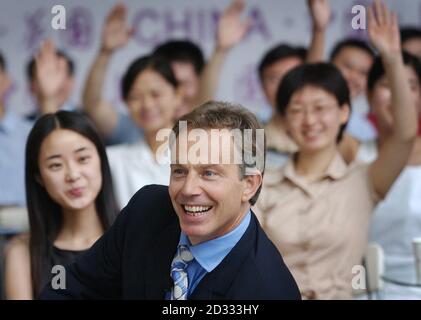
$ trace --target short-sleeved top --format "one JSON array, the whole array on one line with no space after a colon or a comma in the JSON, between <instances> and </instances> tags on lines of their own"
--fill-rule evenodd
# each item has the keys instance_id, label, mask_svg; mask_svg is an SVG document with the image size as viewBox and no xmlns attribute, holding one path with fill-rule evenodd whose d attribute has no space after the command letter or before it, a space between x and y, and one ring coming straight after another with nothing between
<instances>
[{"instance_id":1,"label":"short-sleeved top","mask_svg":"<svg viewBox=\"0 0 421 320\"><path fill-rule=\"evenodd\" d=\"M25 183L24 179L25 165L25 148L28 135L32 127L32 123L17 115L7 110L0 122L0 206L25 206L26 202L25 195Z\"/></svg>"},{"instance_id":2,"label":"short-sleeved top","mask_svg":"<svg viewBox=\"0 0 421 320\"><path fill-rule=\"evenodd\" d=\"M124 144L107 147L107 155L109 160L113 181L114 189L119 207L123 208L137 191L145 185L154 184L168 185L170 176L170 163L168 153L168 159L161 159L159 164L154 154L143 139L134 144Z\"/></svg>"},{"instance_id":3,"label":"short-sleeved top","mask_svg":"<svg viewBox=\"0 0 421 320\"><path fill-rule=\"evenodd\" d=\"M118 121L116 127L112 133L106 138L106 145L115 145L127 143L134 143L138 141L143 137L143 132L132 120L128 114L118 113Z\"/></svg>"},{"instance_id":4,"label":"short-sleeved top","mask_svg":"<svg viewBox=\"0 0 421 320\"><path fill-rule=\"evenodd\" d=\"M311 182L304 177L297 174L294 168L294 155L290 158L281 170L266 172L262 192L254 209L264 230L283 256L295 279L304 298L315 299L352 299L352 287L353 267L361 264L367 246L369 222L377 199L369 177L369 165L354 163L348 166L339 153L336 153L328 168L322 176Z\"/></svg>"}]
</instances>

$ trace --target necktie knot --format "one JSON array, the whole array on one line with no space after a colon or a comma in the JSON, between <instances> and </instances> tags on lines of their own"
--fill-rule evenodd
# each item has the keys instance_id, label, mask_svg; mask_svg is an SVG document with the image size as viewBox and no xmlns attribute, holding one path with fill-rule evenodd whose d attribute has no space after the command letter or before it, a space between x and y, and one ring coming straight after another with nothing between
<instances>
[{"instance_id":1,"label":"necktie knot","mask_svg":"<svg viewBox=\"0 0 421 320\"><path fill-rule=\"evenodd\" d=\"M187 246L183 245L179 245L177 251L176 255L173 260L171 267L171 276L173 280L174 284L171 296L172 300L187 300L188 284L189 286L188 280L188 276L186 270L189 263L193 261L194 258Z\"/></svg>"}]
</instances>

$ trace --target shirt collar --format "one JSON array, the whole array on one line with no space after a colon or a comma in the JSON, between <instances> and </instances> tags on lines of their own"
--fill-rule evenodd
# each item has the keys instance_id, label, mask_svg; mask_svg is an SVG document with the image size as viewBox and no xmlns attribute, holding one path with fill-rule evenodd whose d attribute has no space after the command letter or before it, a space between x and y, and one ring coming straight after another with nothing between
<instances>
[{"instance_id":1,"label":"shirt collar","mask_svg":"<svg viewBox=\"0 0 421 320\"><path fill-rule=\"evenodd\" d=\"M191 245L190 241L185 233L181 232L179 244L182 245L186 245L198 263L209 273L217 267L242 237L249 225L251 218L250 209L246 215L238 226L228 233L218 238L195 245Z\"/></svg>"},{"instance_id":2,"label":"shirt collar","mask_svg":"<svg viewBox=\"0 0 421 320\"><path fill-rule=\"evenodd\" d=\"M281 169L273 170L268 170L266 174L265 173L264 185L270 187L276 187L281 181L288 180L308 193L312 194L309 181L304 177L297 174L295 168L294 159L296 154L290 156L285 165ZM329 178L333 180L338 180L345 176L348 171L348 167L344 160L339 152L337 152L326 170L320 177L319 180Z\"/></svg>"},{"instance_id":3,"label":"shirt collar","mask_svg":"<svg viewBox=\"0 0 421 320\"><path fill-rule=\"evenodd\" d=\"M343 158L339 152L337 152L334 157L324 175L324 177L329 177L334 180L338 180L345 176L348 170L348 166Z\"/></svg>"}]
</instances>

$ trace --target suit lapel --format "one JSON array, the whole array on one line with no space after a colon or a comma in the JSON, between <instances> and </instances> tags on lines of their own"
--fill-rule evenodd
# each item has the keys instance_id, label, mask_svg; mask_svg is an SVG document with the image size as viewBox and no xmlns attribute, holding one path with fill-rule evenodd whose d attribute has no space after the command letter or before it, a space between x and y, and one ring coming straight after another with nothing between
<instances>
[{"instance_id":1,"label":"suit lapel","mask_svg":"<svg viewBox=\"0 0 421 320\"><path fill-rule=\"evenodd\" d=\"M190 299L195 300L222 299L227 299L227 293L231 286L245 260L255 246L256 233L257 227L257 220L252 212L250 223L244 234L228 255L223 260L214 270L206 275L199 283L190 297Z\"/></svg>"},{"instance_id":2,"label":"suit lapel","mask_svg":"<svg viewBox=\"0 0 421 320\"><path fill-rule=\"evenodd\" d=\"M147 259L145 269L145 287L146 299L163 299L165 296L165 292L171 288L172 282L170 275L171 264L178 244L181 230L179 226L178 219L174 219L172 223L164 229L161 233L154 236L153 240L153 244L146 259Z\"/></svg>"}]
</instances>

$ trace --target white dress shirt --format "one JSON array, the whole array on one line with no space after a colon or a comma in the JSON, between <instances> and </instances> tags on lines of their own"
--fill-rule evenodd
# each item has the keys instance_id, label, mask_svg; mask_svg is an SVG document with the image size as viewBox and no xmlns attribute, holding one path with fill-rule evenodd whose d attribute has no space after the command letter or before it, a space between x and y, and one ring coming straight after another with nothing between
<instances>
[{"instance_id":1,"label":"white dress shirt","mask_svg":"<svg viewBox=\"0 0 421 320\"><path fill-rule=\"evenodd\" d=\"M159 164L154 154L143 139L138 142L133 144L124 144L107 147L107 154L109 159L115 192L119 206L123 208L137 191L145 185L154 184L169 185L170 171L169 158L162 156L159 161L166 164Z\"/></svg>"}]
</instances>

